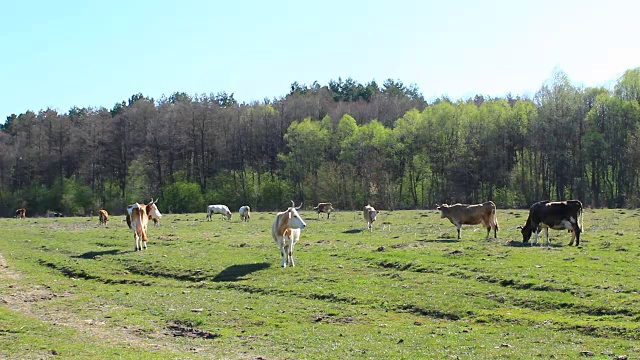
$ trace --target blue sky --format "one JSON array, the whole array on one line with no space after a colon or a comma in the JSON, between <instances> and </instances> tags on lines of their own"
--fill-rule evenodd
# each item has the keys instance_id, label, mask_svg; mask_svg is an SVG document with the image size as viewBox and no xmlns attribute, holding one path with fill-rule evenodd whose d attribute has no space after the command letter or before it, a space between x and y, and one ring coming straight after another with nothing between
<instances>
[{"instance_id":1,"label":"blue sky","mask_svg":"<svg viewBox=\"0 0 640 360\"><path fill-rule=\"evenodd\" d=\"M532 96L557 68L564 71L576 86L612 86L625 70L640 66L640 29L637 25L640 1L546 1L333 1L165 1L161 0L97 1L41 1L23 0L0 2L3 21L0 33L0 122L11 114L53 108L65 113L72 107L110 107L138 92L154 98L180 91L190 94L227 92L243 103L286 95L292 82L326 84L332 79L351 77L362 84L374 79L380 83L389 78L417 84L427 101L445 94L453 99L472 97L476 94L503 96L508 93Z\"/></svg>"}]
</instances>

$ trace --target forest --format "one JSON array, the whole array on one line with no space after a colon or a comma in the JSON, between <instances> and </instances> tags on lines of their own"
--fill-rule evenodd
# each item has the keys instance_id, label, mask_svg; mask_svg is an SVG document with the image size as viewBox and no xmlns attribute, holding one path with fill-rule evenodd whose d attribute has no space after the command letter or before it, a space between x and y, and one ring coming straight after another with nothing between
<instances>
[{"instance_id":1,"label":"forest","mask_svg":"<svg viewBox=\"0 0 640 360\"><path fill-rule=\"evenodd\" d=\"M171 213L204 212L207 204L225 203L233 210L245 204L259 211L283 209L292 199L308 207L320 201L330 201L336 209L360 209L368 203L380 209L427 209L441 203L494 201L499 208L526 207L538 200L580 199L588 207L637 207L640 203L640 68L626 70L611 89L603 87L587 88L573 84L565 73L557 69L531 98L510 95L494 98L479 95L465 100L453 100L443 96L427 103L417 86L390 79L379 85L375 80L362 85L351 78L332 80L326 85L293 83L286 96L243 104L226 92L190 95L180 91L156 100L138 93L110 108L71 108L66 114L51 108L10 115L0 127L0 216L12 216L16 208L26 207L28 216L38 216L54 210L69 216L95 215L101 207L114 214L122 214L128 203L158 199L161 211Z\"/></svg>"}]
</instances>

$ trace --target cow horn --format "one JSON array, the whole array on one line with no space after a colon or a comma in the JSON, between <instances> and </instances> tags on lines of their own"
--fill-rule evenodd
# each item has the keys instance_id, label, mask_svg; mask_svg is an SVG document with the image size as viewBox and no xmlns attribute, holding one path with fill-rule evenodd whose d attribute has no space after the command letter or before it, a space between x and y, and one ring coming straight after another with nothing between
<instances>
[{"instance_id":1,"label":"cow horn","mask_svg":"<svg viewBox=\"0 0 640 360\"><path fill-rule=\"evenodd\" d=\"M301 201L301 204L297 207L295 207L296 210L301 208L303 203Z\"/></svg>"},{"instance_id":2,"label":"cow horn","mask_svg":"<svg viewBox=\"0 0 640 360\"><path fill-rule=\"evenodd\" d=\"M290 200L292 204L292 206L291 207L295 208L295 204L293 200Z\"/></svg>"},{"instance_id":3,"label":"cow horn","mask_svg":"<svg viewBox=\"0 0 640 360\"><path fill-rule=\"evenodd\" d=\"M155 199L151 198L150 204L154 204L154 200Z\"/></svg>"},{"instance_id":4,"label":"cow horn","mask_svg":"<svg viewBox=\"0 0 640 360\"><path fill-rule=\"evenodd\" d=\"M521 226L517 226L517 229L523 229L523 227Z\"/></svg>"}]
</instances>

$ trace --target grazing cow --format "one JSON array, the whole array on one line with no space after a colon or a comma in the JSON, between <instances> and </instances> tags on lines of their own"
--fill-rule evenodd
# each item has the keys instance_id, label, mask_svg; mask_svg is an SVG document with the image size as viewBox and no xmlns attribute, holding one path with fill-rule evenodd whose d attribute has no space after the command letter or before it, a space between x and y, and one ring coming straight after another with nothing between
<instances>
[{"instance_id":1,"label":"grazing cow","mask_svg":"<svg viewBox=\"0 0 640 360\"><path fill-rule=\"evenodd\" d=\"M230 221L232 217L232 213L226 205L209 205L207 208L207 220L211 222L211 218L212 214L221 214L223 221L226 217Z\"/></svg>"},{"instance_id":2,"label":"grazing cow","mask_svg":"<svg viewBox=\"0 0 640 360\"><path fill-rule=\"evenodd\" d=\"M100 210L99 211L99 224L102 225L107 225L109 218L108 212L106 210L102 209Z\"/></svg>"},{"instance_id":3,"label":"grazing cow","mask_svg":"<svg viewBox=\"0 0 640 360\"><path fill-rule=\"evenodd\" d=\"M154 220L154 224L159 225L159 221L163 215L159 211L156 205L158 199L154 200L153 201L153 197L149 203L145 205L145 210L147 214L148 217ZM127 213L126 216L126 221L129 228L132 228L131 223L131 219L129 213ZM146 232L146 227L145 230Z\"/></svg>"},{"instance_id":4,"label":"grazing cow","mask_svg":"<svg viewBox=\"0 0 640 360\"><path fill-rule=\"evenodd\" d=\"M241 221L246 221L248 222L250 218L250 207L248 206L243 206L239 208L239 213Z\"/></svg>"},{"instance_id":5,"label":"grazing cow","mask_svg":"<svg viewBox=\"0 0 640 360\"><path fill-rule=\"evenodd\" d=\"M295 243L299 240L301 229L306 227L306 223L304 221L299 215L297 211L302 205L295 207L294 201L290 201L293 205L286 210L278 213L272 227L272 235L274 240L279 247L282 255L281 262L281 267L291 266L295 266L293 255Z\"/></svg>"},{"instance_id":6,"label":"grazing cow","mask_svg":"<svg viewBox=\"0 0 640 360\"><path fill-rule=\"evenodd\" d=\"M571 247L575 238L576 246L579 245L584 213L582 203L578 200L568 200L555 202L545 201L540 201L533 204L530 209L529 214L524 227L520 227L523 238L523 243L527 243L534 231L535 233L534 244L537 244L539 232L543 228L545 228L546 236L546 244L549 245L549 240L548 229L562 230L567 229L573 234L569 243ZM582 219L578 225L578 216Z\"/></svg>"},{"instance_id":7,"label":"grazing cow","mask_svg":"<svg viewBox=\"0 0 640 360\"><path fill-rule=\"evenodd\" d=\"M128 206L127 211L129 217L131 221L130 228L134 231L135 249L136 251L144 249L147 249L147 234L148 216L146 210L146 205L142 204L135 203Z\"/></svg>"},{"instance_id":8,"label":"grazing cow","mask_svg":"<svg viewBox=\"0 0 640 360\"><path fill-rule=\"evenodd\" d=\"M327 213L327 219L328 219L332 210L334 210L331 203L327 202L323 203L317 203L319 204L315 207L312 208L317 211L318 219L320 214L321 213Z\"/></svg>"},{"instance_id":9,"label":"grazing cow","mask_svg":"<svg viewBox=\"0 0 640 360\"><path fill-rule=\"evenodd\" d=\"M373 221L375 223L378 212L376 209L368 204L368 205L364 207L363 214L364 219L367 223L367 228L372 232Z\"/></svg>"},{"instance_id":10,"label":"grazing cow","mask_svg":"<svg viewBox=\"0 0 640 360\"><path fill-rule=\"evenodd\" d=\"M15 211L15 217L19 219L25 218L26 216L26 209L24 208L20 208Z\"/></svg>"},{"instance_id":11,"label":"grazing cow","mask_svg":"<svg viewBox=\"0 0 640 360\"><path fill-rule=\"evenodd\" d=\"M461 229L462 225L474 225L481 224L488 229L486 238L488 241L490 232L493 228L494 234L494 238L497 238L498 224L496 216L496 206L491 200L483 203L470 205L468 204L459 204L459 203L451 205L443 204L436 208L441 211L441 218L448 218L457 228L457 239L461 240Z\"/></svg>"}]
</instances>

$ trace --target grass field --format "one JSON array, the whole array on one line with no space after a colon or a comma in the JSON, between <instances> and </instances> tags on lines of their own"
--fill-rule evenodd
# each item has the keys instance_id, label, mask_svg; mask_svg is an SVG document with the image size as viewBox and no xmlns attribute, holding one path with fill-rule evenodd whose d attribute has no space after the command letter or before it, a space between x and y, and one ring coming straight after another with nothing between
<instances>
[{"instance_id":1,"label":"grass field","mask_svg":"<svg viewBox=\"0 0 640 360\"><path fill-rule=\"evenodd\" d=\"M498 239L485 240L486 230L478 226L463 226L461 241L456 240L456 228L434 210L382 212L370 234L359 212L345 211L318 220L314 211L300 212L308 223L295 250L296 268L280 268L280 254L269 233L275 213L253 213L250 223L240 222L236 213L232 221L205 221L205 214L164 215L161 227L149 226L149 250L135 253L132 233L118 216L112 217L107 227L98 227L98 218L54 218L0 219L0 358L21 359L53 358L192 359L488 359L591 358L614 359L640 358L640 277L639 210L586 210L585 229L580 246L569 248L570 233L551 230L551 246L523 246L517 226L525 224L525 210L498 210Z\"/></svg>"}]
</instances>

